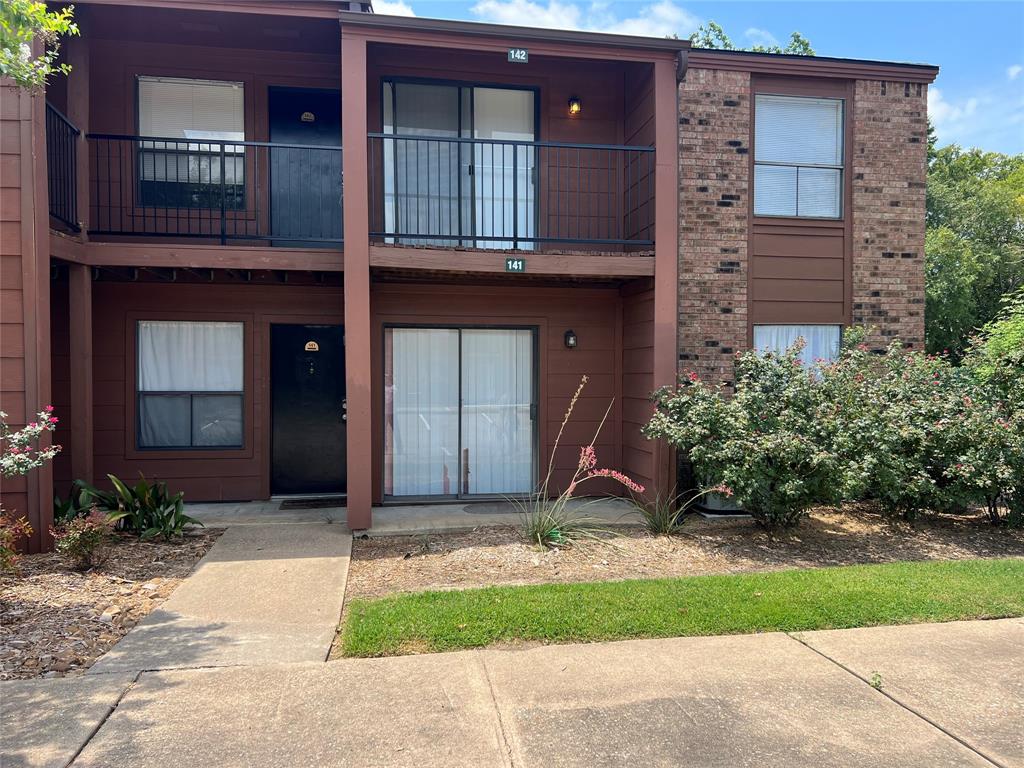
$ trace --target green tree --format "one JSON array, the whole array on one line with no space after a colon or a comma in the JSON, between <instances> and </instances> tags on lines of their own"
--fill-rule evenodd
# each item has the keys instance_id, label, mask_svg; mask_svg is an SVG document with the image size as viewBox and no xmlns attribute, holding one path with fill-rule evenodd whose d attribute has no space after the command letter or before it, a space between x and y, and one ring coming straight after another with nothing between
<instances>
[{"instance_id":1,"label":"green tree","mask_svg":"<svg viewBox=\"0 0 1024 768\"><path fill-rule=\"evenodd\" d=\"M71 70L69 64L57 62L61 36L78 35L78 29L73 20L73 5L56 11L49 11L44 3L36 0L1 0L0 5L0 76L10 78L20 87L30 89L45 87L50 76L56 73L66 74ZM33 50L33 41L41 42L41 50Z\"/></svg>"},{"instance_id":2,"label":"green tree","mask_svg":"<svg viewBox=\"0 0 1024 768\"><path fill-rule=\"evenodd\" d=\"M1024 285L1024 155L1011 156L952 145L930 151L926 219L926 339L928 351L934 353L948 351L954 359L959 359L967 349L972 334L994 318L999 311L1002 298Z\"/></svg>"},{"instance_id":3,"label":"green tree","mask_svg":"<svg viewBox=\"0 0 1024 768\"><path fill-rule=\"evenodd\" d=\"M789 41L785 47L778 45L754 45L746 49L738 48L720 25L713 21L709 21L706 25L702 25L689 38L694 47L711 49L728 50L746 50L754 52L803 55L812 56L816 55L809 41L797 31L792 32Z\"/></svg>"}]
</instances>

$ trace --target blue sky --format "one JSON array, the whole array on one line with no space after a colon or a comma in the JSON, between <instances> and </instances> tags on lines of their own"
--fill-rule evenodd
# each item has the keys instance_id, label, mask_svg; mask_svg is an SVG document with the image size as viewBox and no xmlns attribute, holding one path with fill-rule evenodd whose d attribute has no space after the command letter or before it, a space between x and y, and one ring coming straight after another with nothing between
<instances>
[{"instance_id":1,"label":"blue sky","mask_svg":"<svg viewBox=\"0 0 1024 768\"><path fill-rule=\"evenodd\" d=\"M376 12L569 29L582 29L662 36L674 33L685 38L703 21L714 20L721 24L739 46L774 40L785 41L792 30L798 30L812 42L819 55L927 63L941 66L940 76L929 93L929 110L941 144L954 143L1008 153L1024 153L1024 2L887 2L883 0L854 2L689 2L682 0L395 0L373 0Z\"/></svg>"}]
</instances>

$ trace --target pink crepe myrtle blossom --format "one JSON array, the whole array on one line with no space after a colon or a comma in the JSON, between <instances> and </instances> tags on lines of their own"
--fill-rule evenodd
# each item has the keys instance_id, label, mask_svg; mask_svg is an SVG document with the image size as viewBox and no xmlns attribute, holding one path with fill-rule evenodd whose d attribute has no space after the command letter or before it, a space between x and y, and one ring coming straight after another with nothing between
<instances>
[{"instance_id":1,"label":"pink crepe myrtle blossom","mask_svg":"<svg viewBox=\"0 0 1024 768\"><path fill-rule=\"evenodd\" d=\"M694 371L695 372L690 372L688 377L689 381L694 383L699 381L699 377L698 373Z\"/></svg>"},{"instance_id":2,"label":"pink crepe myrtle blossom","mask_svg":"<svg viewBox=\"0 0 1024 768\"><path fill-rule=\"evenodd\" d=\"M21 430L11 430L7 423L7 414L0 410L0 474L4 477L13 477L23 475L52 459L61 449L60 445L39 446L40 439L44 432L53 432L56 427L57 418L50 415L53 411L53 406L47 406L36 415L37 420L29 423Z\"/></svg>"}]
</instances>

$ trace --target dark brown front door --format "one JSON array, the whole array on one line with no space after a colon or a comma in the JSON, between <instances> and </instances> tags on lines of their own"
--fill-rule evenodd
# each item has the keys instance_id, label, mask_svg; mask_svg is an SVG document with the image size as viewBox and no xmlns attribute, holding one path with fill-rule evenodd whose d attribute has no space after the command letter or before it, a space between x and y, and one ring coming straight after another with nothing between
<instances>
[{"instance_id":1,"label":"dark brown front door","mask_svg":"<svg viewBox=\"0 0 1024 768\"><path fill-rule=\"evenodd\" d=\"M346 447L344 333L341 325L295 325L273 324L271 330L272 461L271 489L274 494L342 493L346 490Z\"/></svg>"}]
</instances>

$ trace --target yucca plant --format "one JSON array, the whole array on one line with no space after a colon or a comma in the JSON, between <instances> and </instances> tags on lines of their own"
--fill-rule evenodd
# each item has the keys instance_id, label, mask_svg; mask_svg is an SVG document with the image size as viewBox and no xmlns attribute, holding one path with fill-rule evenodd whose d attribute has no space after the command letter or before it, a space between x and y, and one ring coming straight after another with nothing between
<instances>
[{"instance_id":1,"label":"yucca plant","mask_svg":"<svg viewBox=\"0 0 1024 768\"><path fill-rule=\"evenodd\" d=\"M568 406L552 449L545 477L538 490L523 499L511 499L523 517L522 528L524 536L541 547L566 546L583 539L599 539L610 533L600 520L580 513L592 502L574 503L574 493L581 484L594 478L611 478L638 495L645 489L621 472L604 468L598 469L594 446L612 407L610 402L589 444L581 447L579 461L570 482L562 492L551 499L549 492L554 466L554 458L565 428L588 381L588 377L584 375Z\"/></svg>"}]
</instances>

